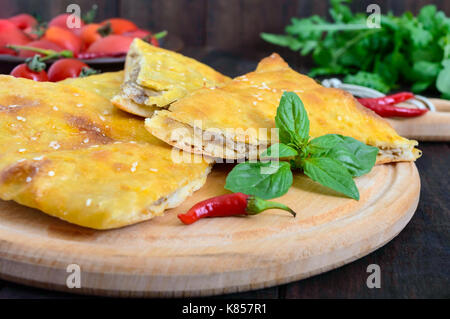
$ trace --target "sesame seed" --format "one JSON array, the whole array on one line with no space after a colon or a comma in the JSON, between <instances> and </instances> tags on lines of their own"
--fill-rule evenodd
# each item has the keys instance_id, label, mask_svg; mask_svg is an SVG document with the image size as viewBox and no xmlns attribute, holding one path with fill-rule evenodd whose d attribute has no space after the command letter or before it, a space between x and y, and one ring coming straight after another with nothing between
<instances>
[{"instance_id":1,"label":"sesame seed","mask_svg":"<svg viewBox=\"0 0 450 319\"><path fill-rule=\"evenodd\" d=\"M148 169L153 172L157 172L158 170L159 169L152 168Z\"/></svg>"},{"instance_id":2,"label":"sesame seed","mask_svg":"<svg viewBox=\"0 0 450 319\"><path fill-rule=\"evenodd\" d=\"M60 146L58 142L56 141L52 141L51 143L50 141L49 147L50 147L56 150L60 148Z\"/></svg>"},{"instance_id":3,"label":"sesame seed","mask_svg":"<svg viewBox=\"0 0 450 319\"><path fill-rule=\"evenodd\" d=\"M103 121L107 120L102 116L100 114L99 118Z\"/></svg>"},{"instance_id":4,"label":"sesame seed","mask_svg":"<svg viewBox=\"0 0 450 319\"><path fill-rule=\"evenodd\" d=\"M77 107L82 107L84 105L81 103L76 104Z\"/></svg>"},{"instance_id":5,"label":"sesame seed","mask_svg":"<svg viewBox=\"0 0 450 319\"><path fill-rule=\"evenodd\" d=\"M53 110L56 111L58 111L59 110L57 106L53 106Z\"/></svg>"},{"instance_id":6,"label":"sesame seed","mask_svg":"<svg viewBox=\"0 0 450 319\"><path fill-rule=\"evenodd\" d=\"M35 157L32 159L38 161L43 159L45 157L43 155L39 157Z\"/></svg>"},{"instance_id":7,"label":"sesame seed","mask_svg":"<svg viewBox=\"0 0 450 319\"><path fill-rule=\"evenodd\" d=\"M83 143L88 143L89 142L89 138L85 138L83 141Z\"/></svg>"},{"instance_id":8,"label":"sesame seed","mask_svg":"<svg viewBox=\"0 0 450 319\"><path fill-rule=\"evenodd\" d=\"M137 165L138 167L138 162L134 162L132 165L131 170L131 172L135 172L136 170Z\"/></svg>"},{"instance_id":9,"label":"sesame seed","mask_svg":"<svg viewBox=\"0 0 450 319\"><path fill-rule=\"evenodd\" d=\"M255 105L257 105L257 102L255 101L253 101L253 105L257 106Z\"/></svg>"},{"instance_id":10,"label":"sesame seed","mask_svg":"<svg viewBox=\"0 0 450 319\"><path fill-rule=\"evenodd\" d=\"M86 205L88 208L91 204L92 200L91 199L87 199L86 201Z\"/></svg>"},{"instance_id":11,"label":"sesame seed","mask_svg":"<svg viewBox=\"0 0 450 319\"><path fill-rule=\"evenodd\" d=\"M21 116L17 116L17 118L16 116L17 120L25 122L27 120L25 118Z\"/></svg>"},{"instance_id":12,"label":"sesame seed","mask_svg":"<svg viewBox=\"0 0 450 319\"><path fill-rule=\"evenodd\" d=\"M54 176L55 174L55 172L53 171L49 171L48 174L48 176Z\"/></svg>"},{"instance_id":13,"label":"sesame seed","mask_svg":"<svg viewBox=\"0 0 450 319\"><path fill-rule=\"evenodd\" d=\"M77 93L72 94L75 96L79 96L79 94Z\"/></svg>"},{"instance_id":14,"label":"sesame seed","mask_svg":"<svg viewBox=\"0 0 450 319\"><path fill-rule=\"evenodd\" d=\"M21 153L26 151L26 149L24 148L22 148L17 151Z\"/></svg>"},{"instance_id":15,"label":"sesame seed","mask_svg":"<svg viewBox=\"0 0 450 319\"><path fill-rule=\"evenodd\" d=\"M31 140L35 141L36 139L37 141L37 137L31 137Z\"/></svg>"},{"instance_id":16,"label":"sesame seed","mask_svg":"<svg viewBox=\"0 0 450 319\"><path fill-rule=\"evenodd\" d=\"M20 159L16 162L20 163L25 161L27 159Z\"/></svg>"},{"instance_id":17,"label":"sesame seed","mask_svg":"<svg viewBox=\"0 0 450 319\"><path fill-rule=\"evenodd\" d=\"M31 182L32 178L31 177L27 177L26 180L27 183Z\"/></svg>"}]
</instances>

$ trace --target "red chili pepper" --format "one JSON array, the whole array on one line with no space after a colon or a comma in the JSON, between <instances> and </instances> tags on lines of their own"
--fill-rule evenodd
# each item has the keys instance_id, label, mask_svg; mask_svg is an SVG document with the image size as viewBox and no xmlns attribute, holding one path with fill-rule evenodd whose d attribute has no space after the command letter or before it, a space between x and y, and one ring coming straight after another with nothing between
<instances>
[{"instance_id":1,"label":"red chili pepper","mask_svg":"<svg viewBox=\"0 0 450 319\"><path fill-rule=\"evenodd\" d=\"M422 115L428 111L427 109L409 108L394 106L394 105L405 101L410 99L414 97L413 93L407 92L402 92L395 94L386 96L378 98L358 98L357 100L364 106L372 110L379 115L385 117L413 117Z\"/></svg>"},{"instance_id":2,"label":"red chili pepper","mask_svg":"<svg viewBox=\"0 0 450 319\"><path fill-rule=\"evenodd\" d=\"M414 94L410 92L402 92L394 94L378 98L362 98L357 100L367 101L370 103L376 103L379 105L393 105L414 98Z\"/></svg>"},{"instance_id":3,"label":"red chili pepper","mask_svg":"<svg viewBox=\"0 0 450 319\"><path fill-rule=\"evenodd\" d=\"M206 217L222 217L240 215L255 215L267 209L280 209L288 211L295 217L296 213L288 207L280 203L267 201L257 197L240 193L232 193L211 198L200 202L196 204L187 212L183 214L179 214L178 217L184 224L191 224L200 219Z\"/></svg>"}]
</instances>

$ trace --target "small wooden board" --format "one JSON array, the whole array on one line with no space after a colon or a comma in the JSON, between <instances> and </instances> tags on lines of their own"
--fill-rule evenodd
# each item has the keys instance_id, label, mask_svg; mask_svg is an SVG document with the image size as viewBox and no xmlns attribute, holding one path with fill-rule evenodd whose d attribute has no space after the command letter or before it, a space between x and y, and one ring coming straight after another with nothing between
<instances>
[{"instance_id":1,"label":"small wooden board","mask_svg":"<svg viewBox=\"0 0 450 319\"><path fill-rule=\"evenodd\" d=\"M118 296L156 296L165 297L211 295L244 291L282 284L315 275L336 268L366 255L387 243L405 227L417 207L420 189L420 181L416 166L412 162L376 166L369 174L356 179L361 195L360 201L343 198L333 191L313 182L301 174L295 175L293 188L279 200L295 209L299 215L295 218L282 211L268 211L258 216L204 219L190 226L182 225L175 215L187 210L196 202L224 192L223 185L229 167L217 165L209 177L206 185L180 206L153 220L117 230L97 231L75 226L11 202L0 201L0 277L6 280L44 288L87 294ZM68 264L78 264L81 268L81 288L68 289L66 285Z\"/></svg>"},{"instance_id":2,"label":"small wooden board","mask_svg":"<svg viewBox=\"0 0 450 319\"><path fill-rule=\"evenodd\" d=\"M436 106L436 112L428 112L422 116L411 118L393 118L387 119L392 126L394 127L398 134L407 138L414 139L421 141L450 141L450 101L439 99L429 99Z\"/></svg>"}]
</instances>

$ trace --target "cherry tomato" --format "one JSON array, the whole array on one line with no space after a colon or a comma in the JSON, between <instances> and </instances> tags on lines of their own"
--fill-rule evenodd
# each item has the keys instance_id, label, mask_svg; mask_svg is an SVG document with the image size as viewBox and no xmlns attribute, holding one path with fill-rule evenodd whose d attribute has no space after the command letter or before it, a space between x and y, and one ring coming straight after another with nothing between
<instances>
[{"instance_id":1,"label":"cherry tomato","mask_svg":"<svg viewBox=\"0 0 450 319\"><path fill-rule=\"evenodd\" d=\"M65 29L59 27L53 26L47 29L44 35L43 39L55 43L61 47L65 49L69 50L76 54L81 50L82 44L81 39L71 32Z\"/></svg>"},{"instance_id":2,"label":"cherry tomato","mask_svg":"<svg viewBox=\"0 0 450 319\"><path fill-rule=\"evenodd\" d=\"M39 38L39 36L36 31L34 27L28 27L22 31L29 37L31 41L40 39ZM43 33L42 34L46 31L45 30L41 32ZM38 29L43 30L43 28L40 28Z\"/></svg>"},{"instance_id":3,"label":"cherry tomato","mask_svg":"<svg viewBox=\"0 0 450 319\"><path fill-rule=\"evenodd\" d=\"M64 13L66 14L61 14L55 17L49 22L48 26L51 27L59 27L63 29L70 30L68 31L75 32L80 31L83 26L84 26L84 22L80 19L80 27L78 28L69 28L68 23L69 22L70 24L70 22L74 23L74 17L72 14Z\"/></svg>"},{"instance_id":4,"label":"cherry tomato","mask_svg":"<svg viewBox=\"0 0 450 319\"><path fill-rule=\"evenodd\" d=\"M11 22L17 27L22 30L24 30L31 27L31 28L36 26L38 24L36 19L32 16L28 14L20 14L7 19Z\"/></svg>"},{"instance_id":5,"label":"cherry tomato","mask_svg":"<svg viewBox=\"0 0 450 319\"><path fill-rule=\"evenodd\" d=\"M100 24L104 25L110 22L112 30L114 34L122 34L126 32L129 32L134 31L138 29L137 25L130 21L126 19L120 18L113 18L105 20Z\"/></svg>"},{"instance_id":6,"label":"cherry tomato","mask_svg":"<svg viewBox=\"0 0 450 319\"><path fill-rule=\"evenodd\" d=\"M48 76L45 70L40 71L38 72L30 70L26 63L20 64L15 67L11 72L10 75L11 75L15 77L24 78L30 79L36 81L48 81Z\"/></svg>"},{"instance_id":7,"label":"cherry tomato","mask_svg":"<svg viewBox=\"0 0 450 319\"><path fill-rule=\"evenodd\" d=\"M88 68L88 65L79 60L75 59L60 59L51 65L48 71L48 77L50 81L55 82L63 80L67 78L74 78L79 76L83 68Z\"/></svg>"},{"instance_id":8,"label":"cherry tomato","mask_svg":"<svg viewBox=\"0 0 450 319\"><path fill-rule=\"evenodd\" d=\"M122 35L131 37L135 38L136 37L141 39L146 38L150 38L152 34L151 32L143 29L136 29L138 30L123 33Z\"/></svg>"},{"instance_id":9,"label":"cherry tomato","mask_svg":"<svg viewBox=\"0 0 450 319\"><path fill-rule=\"evenodd\" d=\"M83 42L84 47L87 48L93 43L99 39L103 37L98 33L98 29L102 26L99 24L89 24L84 26L81 30L81 34L80 36Z\"/></svg>"},{"instance_id":10,"label":"cherry tomato","mask_svg":"<svg viewBox=\"0 0 450 319\"><path fill-rule=\"evenodd\" d=\"M133 38L125 36L119 35L109 35L96 41L90 46L86 52L103 53L109 53L113 54L118 53L124 53L128 51L130 45L133 40Z\"/></svg>"},{"instance_id":11,"label":"cherry tomato","mask_svg":"<svg viewBox=\"0 0 450 319\"><path fill-rule=\"evenodd\" d=\"M54 50L55 51L59 52L65 49L56 44L47 40L37 40L27 43L27 46L35 48L46 49ZM23 57L32 57L35 55L43 56L44 55L37 52L29 50L20 50L18 56Z\"/></svg>"},{"instance_id":12,"label":"cherry tomato","mask_svg":"<svg viewBox=\"0 0 450 319\"><path fill-rule=\"evenodd\" d=\"M8 44L22 45L26 45L30 40L25 33L18 28L13 23L8 20L0 19L0 54L7 54L16 55L16 52L14 50L4 47Z\"/></svg>"}]
</instances>

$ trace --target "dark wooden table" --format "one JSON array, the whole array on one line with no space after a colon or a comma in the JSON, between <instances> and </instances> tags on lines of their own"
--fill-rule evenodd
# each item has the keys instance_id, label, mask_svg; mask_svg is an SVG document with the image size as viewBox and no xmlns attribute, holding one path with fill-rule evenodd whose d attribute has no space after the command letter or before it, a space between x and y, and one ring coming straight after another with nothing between
<instances>
[{"instance_id":1,"label":"dark wooden table","mask_svg":"<svg viewBox=\"0 0 450 319\"><path fill-rule=\"evenodd\" d=\"M450 185L450 143L421 143L419 148L423 150L423 155L417 162L422 184L419 206L411 221L399 235L383 247L365 257L345 266L311 278L276 287L243 293L219 296L215 298L412 298L450 298L450 292ZM201 60L227 75L234 76L253 70L258 60L269 52L232 53L190 48L185 50L185 54ZM0 298L69 298L81 296L27 287L0 280ZM381 271L381 288L368 289L366 283L368 275L367 266L371 264L379 264ZM297 57L286 52L281 53L287 55L290 63L303 72L308 61L299 61Z\"/></svg>"}]
</instances>

